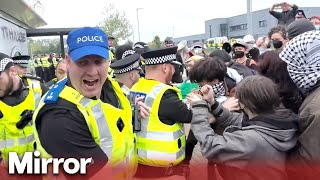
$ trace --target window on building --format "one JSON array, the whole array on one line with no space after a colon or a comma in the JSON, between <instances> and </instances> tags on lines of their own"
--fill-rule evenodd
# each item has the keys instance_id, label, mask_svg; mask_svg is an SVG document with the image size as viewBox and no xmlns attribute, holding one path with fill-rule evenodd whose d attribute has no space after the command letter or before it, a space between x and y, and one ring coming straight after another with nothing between
<instances>
[{"instance_id":1,"label":"window on building","mask_svg":"<svg viewBox=\"0 0 320 180\"><path fill-rule=\"evenodd\" d=\"M267 25L267 20L261 20L263 21L259 21L259 27L266 27Z\"/></svg>"},{"instance_id":2,"label":"window on building","mask_svg":"<svg viewBox=\"0 0 320 180\"><path fill-rule=\"evenodd\" d=\"M241 25L230 26L230 30L231 32L234 31L246 30L247 28L247 24L239 24Z\"/></svg>"},{"instance_id":3,"label":"window on building","mask_svg":"<svg viewBox=\"0 0 320 180\"><path fill-rule=\"evenodd\" d=\"M220 32L221 36L226 36L227 38L228 34L228 24L220 24Z\"/></svg>"}]
</instances>

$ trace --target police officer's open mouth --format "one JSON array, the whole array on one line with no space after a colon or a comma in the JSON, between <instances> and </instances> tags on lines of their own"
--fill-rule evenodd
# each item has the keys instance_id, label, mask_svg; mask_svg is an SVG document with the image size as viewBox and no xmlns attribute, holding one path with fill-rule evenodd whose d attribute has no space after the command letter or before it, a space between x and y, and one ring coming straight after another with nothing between
<instances>
[{"instance_id":1,"label":"police officer's open mouth","mask_svg":"<svg viewBox=\"0 0 320 180\"><path fill-rule=\"evenodd\" d=\"M84 83L88 86L94 86L97 82L98 84L98 79L96 80L83 80Z\"/></svg>"}]
</instances>

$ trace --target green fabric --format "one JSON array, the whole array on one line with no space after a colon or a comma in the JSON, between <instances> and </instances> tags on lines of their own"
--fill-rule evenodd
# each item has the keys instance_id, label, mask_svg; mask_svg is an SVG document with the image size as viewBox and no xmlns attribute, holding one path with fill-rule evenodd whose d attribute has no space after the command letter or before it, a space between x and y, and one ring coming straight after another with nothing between
<instances>
[{"instance_id":1,"label":"green fabric","mask_svg":"<svg viewBox=\"0 0 320 180\"><path fill-rule=\"evenodd\" d=\"M183 101L189 93L190 93L192 89L199 89L199 87L197 83L192 83L188 80L186 81L185 81L180 85L177 87L179 88L181 92L182 97Z\"/></svg>"}]
</instances>

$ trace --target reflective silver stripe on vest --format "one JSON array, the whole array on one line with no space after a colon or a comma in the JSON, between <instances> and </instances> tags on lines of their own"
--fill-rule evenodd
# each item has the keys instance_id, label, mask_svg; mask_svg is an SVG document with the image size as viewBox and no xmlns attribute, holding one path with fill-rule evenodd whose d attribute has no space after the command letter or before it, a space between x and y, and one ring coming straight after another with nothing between
<instances>
[{"instance_id":1,"label":"reflective silver stripe on vest","mask_svg":"<svg viewBox=\"0 0 320 180\"><path fill-rule=\"evenodd\" d=\"M85 97L81 99L79 103L85 108L91 103L91 100L87 98L86 99Z\"/></svg>"},{"instance_id":2,"label":"reflective silver stripe on vest","mask_svg":"<svg viewBox=\"0 0 320 180\"><path fill-rule=\"evenodd\" d=\"M14 145L14 139L8 139L6 140L0 140L0 149L9 148L13 147Z\"/></svg>"},{"instance_id":3,"label":"reflective silver stripe on vest","mask_svg":"<svg viewBox=\"0 0 320 180\"><path fill-rule=\"evenodd\" d=\"M100 103L97 104L91 108L93 115L96 121L99 133L100 139L100 146L101 148L108 157L110 159L112 155L112 144L113 146L112 138L109 127L107 123L106 117L105 117Z\"/></svg>"},{"instance_id":4,"label":"reflective silver stripe on vest","mask_svg":"<svg viewBox=\"0 0 320 180\"><path fill-rule=\"evenodd\" d=\"M21 146L22 145L28 144L33 142L35 139L34 140L34 135L32 134L27 137L17 138L18 144L19 145ZM14 147L14 139L8 139L4 140L0 140L0 149L9 148Z\"/></svg>"},{"instance_id":5,"label":"reflective silver stripe on vest","mask_svg":"<svg viewBox=\"0 0 320 180\"><path fill-rule=\"evenodd\" d=\"M185 146L184 146L180 148L178 152L174 153L162 152L147 150L142 149L138 149L137 153L139 157L148 159L153 160L164 160L170 162L171 162L175 161L181 157L185 154Z\"/></svg>"},{"instance_id":6,"label":"reflective silver stripe on vest","mask_svg":"<svg viewBox=\"0 0 320 180\"><path fill-rule=\"evenodd\" d=\"M34 134L29 135L28 137L24 138L18 138L18 144L20 145L24 145L32 142L36 139L34 139Z\"/></svg>"},{"instance_id":7,"label":"reflective silver stripe on vest","mask_svg":"<svg viewBox=\"0 0 320 180\"><path fill-rule=\"evenodd\" d=\"M34 95L35 105L35 109L37 108L41 99L41 93L39 92L35 92L34 89L41 89L41 87L39 81L38 81L31 79L30 79L32 90Z\"/></svg>"},{"instance_id":8,"label":"reflective silver stripe on vest","mask_svg":"<svg viewBox=\"0 0 320 180\"><path fill-rule=\"evenodd\" d=\"M161 90L163 88L167 86L164 84L159 84L155 86L154 86L150 92L147 96L145 100L145 105L151 108L152 108L154 101L157 95ZM139 136L139 134L143 132L147 132L147 129L149 121L150 116L149 114L146 118L141 120L141 131L136 134Z\"/></svg>"},{"instance_id":9,"label":"reflective silver stripe on vest","mask_svg":"<svg viewBox=\"0 0 320 180\"><path fill-rule=\"evenodd\" d=\"M165 140L170 141L175 140L179 138L184 135L184 133L182 129L173 132L161 132L149 131L145 131L137 133L137 137L150 139L159 140Z\"/></svg>"}]
</instances>

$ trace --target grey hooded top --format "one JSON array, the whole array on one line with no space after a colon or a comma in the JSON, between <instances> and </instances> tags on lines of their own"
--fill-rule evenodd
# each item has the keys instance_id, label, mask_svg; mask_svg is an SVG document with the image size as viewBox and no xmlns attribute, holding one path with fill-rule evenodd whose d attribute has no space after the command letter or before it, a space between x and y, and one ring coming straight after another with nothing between
<instances>
[{"instance_id":1,"label":"grey hooded top","mask_svg":"<svg viewBox=\"0 0 320 180\"><path fill-rule=\"evenodd\" d=\"M298 116L288 110L278 110L272 113L262 116L258 116L250 120L246 120L243 113L232 113L218 104L213 105L211 113L214 115L219 123L226 128L222 135L216 134L207 121L208 108L206 102L202 101L192 102L193 118L191 124L191 128L196 138L200 143L201 151L203 155L211 161L225 167L222 176L226 179L257 179L262 180L266 179L278 180L287 178L285 168L286 152L293 148L296 144L297 140L297 134L296 136Z\"/></svg>"}]
</instances>

